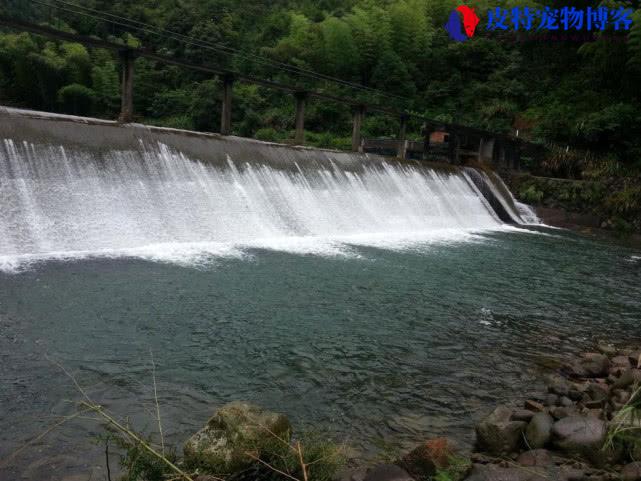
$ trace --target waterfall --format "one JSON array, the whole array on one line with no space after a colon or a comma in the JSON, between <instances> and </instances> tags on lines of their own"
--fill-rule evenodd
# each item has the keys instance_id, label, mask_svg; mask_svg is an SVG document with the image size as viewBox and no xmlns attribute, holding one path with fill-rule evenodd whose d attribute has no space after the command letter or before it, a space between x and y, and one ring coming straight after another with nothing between
<instances>
[{"instance_id":1,"label":"waterfall","mask_svg":"<svg viewBox=\"0 0 641 481\"><path fill-rule=\"evenodd\" d=\"M394 246L415 242L464 238L477 231L502 228L500 220L466 175L459 171L437 170L358 155L308 149L297 149L237 139L210 137L208 148L219 161L195 157L169 144L168 137L118 126L130 139L111 150L92 141L66 141L31 119L29 127L0 133L0 269L12 270L41 259L132 256L178 262L194 262L211 256L240 255L250 247L302 252L339 254L353 245ZM266 161L264 151L272 148L279 161L285 151L289 157L287 164ZM74 135L89 126L74 124L61 129ZM59 119L39 120L60 130ZM171 131L172 136L182 136L180 132Z\"/></svg>"}]
</instances>

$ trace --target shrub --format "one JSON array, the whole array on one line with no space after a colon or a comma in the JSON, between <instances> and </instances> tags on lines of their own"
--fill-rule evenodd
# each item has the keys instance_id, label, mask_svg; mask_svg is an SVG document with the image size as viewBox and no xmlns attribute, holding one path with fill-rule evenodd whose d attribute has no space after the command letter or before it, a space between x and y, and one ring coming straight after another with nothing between
<instances>
[{"instance_id":1,"label":"shrub","mask_svg":"<svg viewBox=\"0 0 641 481\"><path fill-rule=\"evenodd\" d=\"M57 97L58 102L65 113L69 113L75 115L91 115L93 106L96 96L94 91L86 86L74 83L74 84L67 85L58 90Z\"/></svg>"},{"instance_id":2,"label":"shrub","mask_svg":"<svg viewBox=\"0 0 641 481\"><path fill-rule=\"evenodd\" d=\"M543 200L544 194L542 191L537 190L534 185L530 185L530 186L520 192L520 198L527 203L535 204L539 204Z\"/></svg>"}]
</instances>

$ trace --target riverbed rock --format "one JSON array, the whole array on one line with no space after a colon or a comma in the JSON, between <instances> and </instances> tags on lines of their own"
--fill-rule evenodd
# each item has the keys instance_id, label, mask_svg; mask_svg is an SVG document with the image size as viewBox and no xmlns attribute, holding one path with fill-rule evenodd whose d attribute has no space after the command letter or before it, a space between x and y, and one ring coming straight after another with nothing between
<instances>
[{"instance_id":1,"label":"riverbed rock","mask_svg":"<svg viewBox=\"0 0 641 481\"><path fill-rule=\"evenodd\" d=\"M262 450L278 441L276 437L289 441L292 426L284 415L268 411L252 404L241 402L232 402L220 408L204 427L190 438L183 447L186 462L193 465L210 467L220 472L239 470L254 461L246 453L250 450L258 456Z\"/></svg>"},{"instance_id":2,"label":"riverbed rock","mask_svg":"<svg viewBox=\"0 0 641 481\"><path fill-rule=\"evenodd\" d=\"M525 409L535 412L541 412L545 410L545 406L542 404L536 401L529 399L531 400L526 400L524 404Z\"/></svg>"},{"instance_id":3,"label":"riverbed rock","mask_svg":"<svg viewBox=\"0 0 641 481\"><path fill-rule=\"evenodd\" d=\"M568 396L571 387L569 383L566 379L558 375L554 375L547 378L548 392L555 394L559 396Z\"/></svg>"},{"instance_id":4,"label":"riverbed rock","mask_svg":"<svg viewBox=\"0 0 641 481\"><path fill-rule=\"evenodd\" d=\"M519 421L528 422L531 420L535 413L533 411L525 409L515 409L512 413L511 420L515 421Z\"/></svg>"},{"instance_id":5,"label":"riverbed rock","mask_svg":"<svg viewBox=\"0 0 641 481\"><path fill-rule=\"evenodd\" d=\"M558 420L569 416L576 415L577 413L576 407L572 406L567 407L559 406L560 407L555 407L550 410L550 413L554 419Z\"/></svg>"},{"instance_id":6,"label":"riverbed rock","mask_svg":"<svg viewBox=\"0 0 641 481\"><path fill-rule=\"evenodd\" d=\"M631 364L629 357L625 356L616 356L612 358L611 357L611 361L612 367L619 367L628 368L632 367Z\"/></svg>"},{"instance_id":7,"label":"riverbed rock","mask_svg":"<svg viewBox=\"0 0 641 481\"><path fill-rule=\"evenodd\" d=\"M496 455L509 453L515 451L519 446L522 434L526 426L525 422L511 420L512 410L505 406L499 406L476 426L477 444L480 450Z\"/></svg>"},{"instance_id":8,"label":"riverbed rock","mask_svg":"<svg viewBox=\"0 0 641 481\"><path fill-rule=\"evenodd\" d=\"M394 464L381 464L369 470L365 476L363 481L414 481L410 474L402 468Z\"/></svg>"},{"instance_id":9,"label":"riverbed rock","mask_svg":"<svg viewBox=\"0 0 641 481\"><path fill-rule=\"evenodd\" d=\"M621 473L621 477L622 481L641 481L641 462L635 462L628 464L622 469Z\"/></svg>"},{"instance_id":10,"label":"riverbed rock","mask_svg":"<svg viewBox=\"0 0 641 481\"><path fill-rule=\"evenodd\" d=\"M571 416L559 420L552 426L552 434L554 445L567 454L572 455L580 455L598 464L603 464L605 453L600 451L605 441L607 430L605 422L597 418L578 416Z\"/></svg>"},{"instance_id":11,"label":"riverbed rock","mask_svg":"<svg viewBox=\"0 0 641 481\"><path fill-rule=\"evenodd\" d=\"M595 401L599 401L603 402L607 401L609 395L609 391L608 386L604 384L591 382L587 387L585 391L590 400Z\"/></svg>"},{"instance_id":12,"label":"riverbed rock","mask_svg":"<svg viewBox=\"0 0 641 481\"><path fill-rule=\"evenodd\" d=\"M535 414L525 430L525 436L527 444L531 449L537 449L542 448L551 440L551 432L554 421L552 417L548 414L543 412Z\"/></svg>"},{"instance_id":13,"label":"riverbed rock","mask_svg":"<svg viewBox=\"0 0 641 481\"><path fill-rule=\"evenodd\" d=\"M502 467L494 465L474 465L469 475L465 479L465 481L548 481L557 477L548 477L545 469L537 467Z\"/></svg>"},{"instance_id":14,"label":"riverbed rock","mask_svg":"<svg viewBox=\"0 0 641 481\"><path fill-rule=\"evenodd\" d=\"M629 369L624 371L618 379L616 379L612 385L612 389L622 389L627 387L631 385L641 383L641 370L637 369Z\"/></svg>"},{"instance_id":15,"label":"riverbed rock","mask_svg":"<svg viewBox=\"0 0 641 481\"><path fill-rule=\"evenodd\" d=\"M599 353L585 353L581 358L572 362L564 368L565 370L570 376L578 378L591 378L606 377L609 373L610 362L607 356Z\"/></svg>"},{"instance_id":16,"label":"riverbed rock","mask_svg":"<svg viewBox=\"0 0 641 481\"><path fill-rule=\"evenodd\" d=\"M534 450L527 451L520 454L516 460L517 463L523 466L545 466L552 465L554 461L549 451L545 449L532 449Z\"/></svg>"},{"instance_id":17,"label":"riverbed rock","mask_svg":"<svg viewBox=\"0 0 641 481\"><path fill-rule=\"evenodd\" d=\"M446 468L449 465L451 457L455 454L456 448L454 444L446 438L441 437L428 440L417 447L402 458L399 464L412 476L416 478L425 478L433 476L438 469Z\"/></svg>"}]
</instances>

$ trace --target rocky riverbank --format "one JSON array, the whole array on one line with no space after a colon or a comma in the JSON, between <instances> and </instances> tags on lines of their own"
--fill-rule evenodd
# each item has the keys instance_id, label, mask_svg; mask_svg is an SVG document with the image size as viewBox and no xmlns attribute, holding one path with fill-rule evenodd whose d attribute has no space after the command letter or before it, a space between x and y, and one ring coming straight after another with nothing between
<instances>
[{"instance_id":1,"label":"rocky riverbank","mask_svg":"<svg viewBox=\"0 0 641 481\"><path fill-rule=\"evenodd\" d=\"M586 353L569 361L546 381L547 390L534 397L509 405L498 406L476 426L476 448L469 456L466 471L461 473L460 464L451 470L452 460L457 458L457 453L451 442L444 439L429 440L396 463L398 469L377 467L366 472L362 481L402 481L428 479L443 481L461 479L468 481L541 481L545 480L572 481L641 481L641 395L639 389L641 382L641 352L629 349L618 350L608 345L599 345L597 352ZM360 481L361 477L352 475L349 481Z\"/></svg>"},{"instance_id":2,"label":"rocky riverbank","mask_svg":"<svg viewBox=\"0 0 641 481\"><path fill-rule=\"evenodd\" d=\"M593 481L641 481L641 350L619 349L601 343L595 350L570 359L546 379L546 389L535 396L497 407L475 426L476 444L471 453L459 451L453 442L445 438L428 439L407 454L392 462L368 467L344 468L350 464L345 448L321 437L313 439L292 435L292 426L285 416L247 403L235 402L221 407L202 429L189 438L184 446L182 458L172 457L173 468L141 453L138 445L128 445L125 460L135 460L128 470L140 477L130 479L161 480L167 476L198 481L244 481L288 479L292 481Z\"/></svg>"}]
</instances>

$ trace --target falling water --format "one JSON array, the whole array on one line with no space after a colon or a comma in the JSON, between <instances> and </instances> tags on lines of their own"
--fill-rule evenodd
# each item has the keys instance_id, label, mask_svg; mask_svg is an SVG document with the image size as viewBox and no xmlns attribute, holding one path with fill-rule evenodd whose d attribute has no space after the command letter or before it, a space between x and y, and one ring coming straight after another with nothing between
<instances>
[{"instance_id":1,"label":"falling water","mask_svg":"<svg viewBox=\"0 0 641 481\"><path fill-rule=\"evenodd\" d=\"M338 157L320 162L309 162L310 155L324 156L322 151L290 149L287 167L263 159L248 158L269 149L269 144L244 142L244 152L208 144L210 150L223 151L219 162L206 162L152 137L130 137L127 148L95 148L89 140L83 144L58 140L47 129L61 129L60 123L48 120L37 136L19 138L23 129L15 127L10 139L6 133L0 144L0 269L12 270L42 259L99 256L131 256L178 262L197 262L220 255L241 255L252 247L327 254L346 254L352 245L378 245L392 248L410 243L469 238L476 231L503 227L492 209L465 174L379 160L370 162L362 156L351 155L349 169ZM81 124L70 129L65 125L65 133L90 128Z\"/></svg>"}]
</instances>

